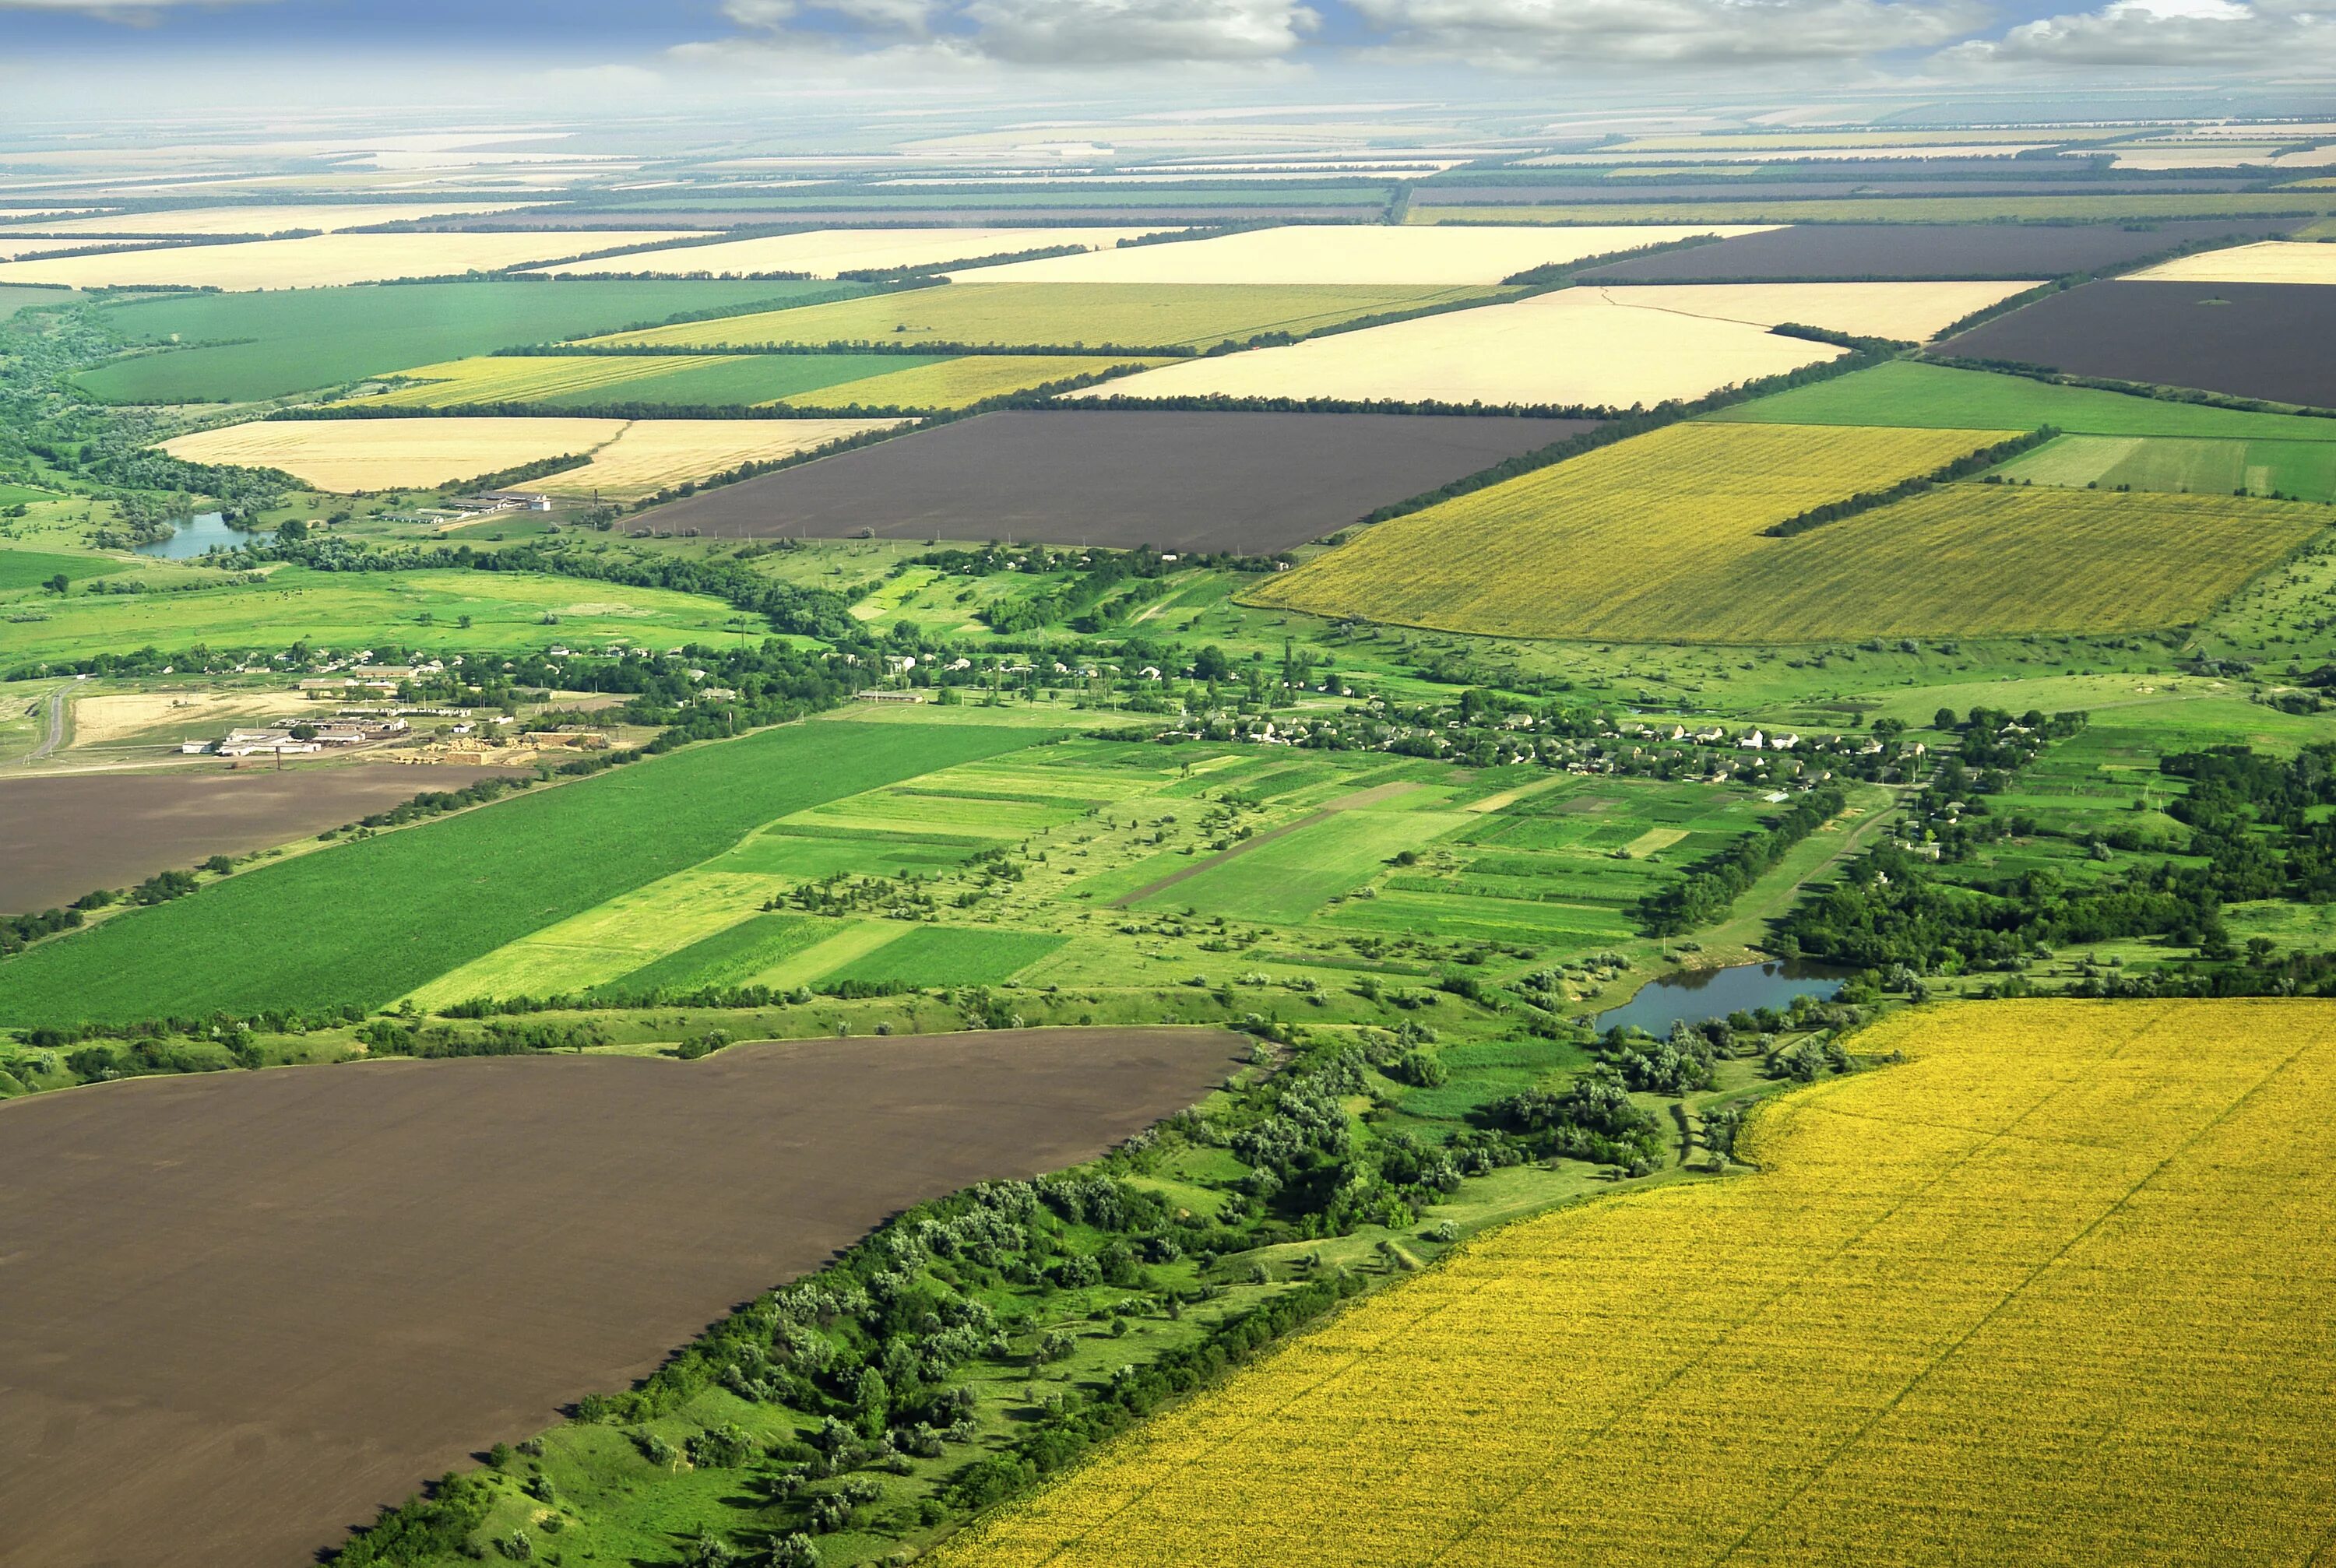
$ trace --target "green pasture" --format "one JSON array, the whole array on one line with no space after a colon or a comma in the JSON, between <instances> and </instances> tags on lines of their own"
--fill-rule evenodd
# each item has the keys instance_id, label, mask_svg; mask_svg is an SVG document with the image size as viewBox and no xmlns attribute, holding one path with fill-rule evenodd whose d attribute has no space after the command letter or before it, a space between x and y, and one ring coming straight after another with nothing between
<instances>
[{"instance_id":1,"label":"green pasture","mask_svg":"<svg viewBox=\"0 0 2336 1568\"><path fill-rule=\"evenodd\" d=\"M825 976L828 980L919 987L998 984L1062 947L1068 939L1061 935L980 928L919 926Z\"/></svg>"},{"instance_id":2,"label":"green pasture","mask_svg":"<svg viewBox=\"0 0 2336 1568\"><path fill-rule=\"evenodd\" d=\"M2021 455L1995 471L2007 480L2052 486L2224 494L2243 491L2255 494L2282 494L2316 502L2336 501L2336 441L2257 440L2087 435L2066 435Z\"/></svg>"},{"instance_id":3,"label":"green pasture","mask_svg":"<svg viewBox=\"0 0 2336 1568\"><path fill-rule=\"evenodd\" d=\"M1467 820L1456 814L1358 810L1338 812L1251 850L1236 852L1209 869L1140 901L1145 908L1192 908L1202 913L1279 924L1302 922L1332 899L1353 891L1386 870L1399 852L1415 852Z\"/></svg>"},{"instance_id":4,"label":"green pasture","mask_svg":"<svg viewBox=\"0 0 2336 1568\"><path fill-rule=\"evenodd\" d=\"M676 317L847 297L865 291L864 286L825 282L579 279L530 283L507 281L370 285L332 288L190 295L108 306L102 315L106 326L135 344L158 346L158 351L110 363L78 375L74 383L93 397L120 404L262 400L477 354L670 321Z\"/></svg>"},{"instance_id":5,"label":"green pasture","mask_svg":"<svg viewBox=\"0 0 2336 1568\"><path fill-rule=\"evenodd\" d=\"M0 320L4 320L26 308L38 306L57 306L72 304L83 297L80 293L71 288L8 285L0 287Z\"/></svg>"},{"instance_id":6,"label":"green pasture","mask_svg":"<svg viewBox=\"0 0 2336 1568\"><path fill-rule=\"evenodd\" d=\"M1706 416L1718 422L1987 429L2031 429L2049 424L2065 432L2091 435L2183 437L2256 442L2336 443L2336 420L2226 409L2089 388L2061 386L2027 377L1899 360L1742 404Z\"/></svg>"},{"instance_id":7,"label":"green pasture","mask_svg":"<svg viewBox=\"0 0 2336 1568\"><path fill-rule=\"evenodd\" d=\"M34 588L47 582L62 572L71 582L112 575L131 570L127 563L100 556L59 554L0 547L0 591ZM0 502L6 502L7 487L0 487Z\"/></svg>"},{"instance_id":8,"label":"green pasture","mask_svg":"<svg viewBox=\"0 0 2336 1568\"><path fill-rule=\"evenodd\" d=\"M0 482L0 507L29 506L59 499L55 492L7 482Z\"/></svg>"},{"instance_id":9,"label":"green pasture","mask_svg":"<svg viewBox=\"0 0 2336 1568\"><path fill-rule=\"evenodd\" d=\"M814 803L943 765L1028 745L1027 732L962 726L914 731L878 726L794 725L682 751L423 825L258 868L172 902L137 911L0 962L0 1019L12 1024L69 1023L340 1006L376 1007L474 959L714 856L753 828Z\"/></svg>"},{"instance_id":10,"label":"green pasture","mask_svg":"<svg viewBox=\"0 0 2336 1568\"><path fill-rule=\"evenodd\" d=\"M685 991L711 987L736 987L751 983L757 975L834 934L835 922L808 916L772 912L757 914L625 975L608 989L627 995L640 995L661 989Z\"/></svg>"},{"instance_id":11,"label":"green pasture","mask_svg":"<svg viewBox=\"0 0 2336 1568\"><path fill-rule=\"evenodd\" d=\"M319 648L354 648L382 640L419 648L483 651L580 643L675 644L715 638L736 614L725 603L703 596L541 574L449 570L328 573L284 565L261 582L122 596L82 593L34 599L21 611L42 618L11 623L4 645L9 668L152 646L170 651L204 643L216 648L281 648L302 638Z\"/></svg>"}]
</instances>

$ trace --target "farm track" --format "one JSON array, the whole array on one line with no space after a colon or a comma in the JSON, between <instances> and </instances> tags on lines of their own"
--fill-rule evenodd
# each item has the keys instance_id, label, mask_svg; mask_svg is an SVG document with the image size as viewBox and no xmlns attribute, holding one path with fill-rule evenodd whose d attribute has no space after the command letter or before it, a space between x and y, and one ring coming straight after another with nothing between
<instances>
[{"instance_id":1,"label":"farm track","mask_svg":"<svg viewBox=\"0 0 2336 1568\"><path fill-rule=\"evenodd\" d=\"M1376 786L1345 796L1292 822L1257 834L1228 850L1196 861L1193 864L1112 901L1106 907L1124 909L1273 842L1344 811L1362 808L1419 787L1413 783L1398 782Z\"/></svg>"},{"instance_id":2,"label":"farm track","mask_svg":"<svg viewBox=\"0 0 2336 1568\"><path fill-rule=\"evenodd\" d=\"M141 1079L24 1098L0 1107L0 1189L12 1196L9 1289L0 1295L0 1520L4 1568L244 1568L298 1563L479 1448L538 1430L582 1394L622 1388L735 1302L813 1269L900 1208L981 1180L1024 1176L1080 1162L1201 1097L1241 1060L1247 1041L1208 1028L1087 1028L744 1045L694 1064L634 1057L550 1056L384 1063ZM157 1332L153 1290L168 1289L168 1329Z\"/></svg>"},{"instance_id":3,"label":"farm track","mask_svg":"<svg viewBox=\"0 0 2336 1568\"><path fill-rule=\"evenodd\" d=\"M27 763L39 762L54 754L64 743L67 734L67 706L73 687L64 686L51 695L44 717L45 726L44 737L22 761Z\"/></svg>"}]
</instances>

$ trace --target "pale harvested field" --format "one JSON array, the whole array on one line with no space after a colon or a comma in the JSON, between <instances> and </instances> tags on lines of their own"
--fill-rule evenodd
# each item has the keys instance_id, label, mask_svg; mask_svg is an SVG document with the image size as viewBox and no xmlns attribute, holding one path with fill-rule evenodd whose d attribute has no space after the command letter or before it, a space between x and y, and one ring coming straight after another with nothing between
<instances>
[{"instance_id":1,"label":"pale harvested field","mask_svg":"<svg viewBox=\"0 0 2336 1568\"><path fill-rule=\"evenodd\" d=\"M82 696L73 704L73 745L77 747L102 746L135 736L148 736L173 726L183 726L183 738L208 738L219 731L251 720L302 713L305 702L298 693L279 690L271 692L237 691L114 694Z\"/></svg>"},{"instance_id":2,"label":"pale harvested field","mask_svg":"<svg viewBox=\"0 0 2336 1568\"><path fill-rule=\"evenodd\" d=\"M1472 226L1445 229L1359 225L1301 225L1255 230L1227 236L1010 263L979 269L981 281L1166 284L1355 284L1488 285L1539 266L1571 262L1707 234L1727 238L1762 231L1763 226L1623 226L1572 228Z\"/></svg>"},{"instance_id":3,"label":"pale harvested field","mask_svg":"<svg viewBox=\"0 0 2336 1568\"><path fill-rule=\"evenodd\" d=\"M296 230L337 231L439 217L468 217L511 209L512 202L454 202L369 204L253 205L132 213L11 224L12 229L45 234L113 236L182 236L267 235Z\"/></svg>"},{"instance_id":4,"label":"pale harvested field","mask_svg":"<svg viewBox=\"0 0 2336 1568\"><path fill-rule=\"evenodd\" d=\"M1923 343L1956 321L2038 284L2029 281L1888 281L1773 284L1667 285L1634 286L1602 289L1611 304L1642 309L1668 311L1767 327L1792 322L1854 335Z\"/></svg>"},{"instance_id":5,"label":"pale harvested field","mask_svg":"<svg viewBox=\"0 0 2336 1568\"><path fill-rule=\"evenodd\" d=\"M732 275L803 273L816 278L834 278L839 272L925 268L1069 245L1110 248L1124 239L1163 231L1153 228L1050 228L879 229L813 231L689 247L662 252L543 268L535 270L563 276L650 273Z\"/></svg>"},{"instance_id":6,"label":"pale harvested field","mask_svg":"<svg viewBox=\"0 0 2336 1568\"><path fill-rule=\"evenodd\" d=\"M1780 374L1837 357L1846 351L1834 346L1774 335L1758 326L1658 309L1627 307L1609 300L1650 290L1572 288L1507 304L1459 310L1276 347L1181 362L1068 394L1073 397L1220 395L1234 397L1319 397L1357 401L1617 407L1698 397L1719 387Z\"/></svg>"},{"instance_id":7,"label":"pale harvested field","mask_svg":"<svg viewBox=\"0 0 2336 1568\"><path fill-rule=\"evenodd\" d=\"M328 234L306 239L164 248L0 264L0 283L53 283L84 287L161 285L212 287L226 290L333 287L373 281L495 270L625 246L644 245L693 237L687 233L540 231L527 233Z\"/></svg>"},{"instance_id":8,"label":"pale harvested field","mask_svg":"<svg viewBox=\"0 0 2336 1568\"><path fill-rule=\"evenodd\" d=\"M255 422L180 436L161 444L163 451L188 461L277 469L326 491L343 493L436 486L555 456L594 453L626 428L623 420L575 418L419 417L405 419Z\"/></svg>"},{"instance_id":9,"label":"pale harvested field","mask_svg":"<svg viewBox=\"0 0 2336 1568\"><path fill-rule=\"evenodd\" d=\"M2126 281L2336 285L2336 245L2273 241L2194 254L2127 276Z\"/></svg>"},{"instance_id":10,"label":"pale harvested field","mask_svg":"<svg viewBox=\"0 0 2336 1568\"><path fill-rule=\"evenodd\" d=\"M837 419L779 419L772 420L672 420L632 422L597 452L591 463L532 482L529 488L557 495L637 499L684 482L704 479L749 462L764 462L794 455L866 432L895 426L901 421ZM582 422L479 421L485 423L609 423Z\"/></svg>"}]
</instances>

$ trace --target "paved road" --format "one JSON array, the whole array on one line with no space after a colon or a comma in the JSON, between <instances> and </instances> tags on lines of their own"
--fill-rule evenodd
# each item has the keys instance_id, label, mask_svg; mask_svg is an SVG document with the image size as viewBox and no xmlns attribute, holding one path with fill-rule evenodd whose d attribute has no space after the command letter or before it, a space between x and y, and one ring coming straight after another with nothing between
<instances>
[{"instance_id":1,"label":"paved road","mask_svg":"<svg viewBox=\"0 0 2336 1568\"><path fill-rule=\"evenodd\" d=\"M60 687L51 696L45 718L46 726L44 737L23 760L27 763L41 761L54 753L63 743L65 735L65 709L73 687Z\"/></svg>"}]
</instances>

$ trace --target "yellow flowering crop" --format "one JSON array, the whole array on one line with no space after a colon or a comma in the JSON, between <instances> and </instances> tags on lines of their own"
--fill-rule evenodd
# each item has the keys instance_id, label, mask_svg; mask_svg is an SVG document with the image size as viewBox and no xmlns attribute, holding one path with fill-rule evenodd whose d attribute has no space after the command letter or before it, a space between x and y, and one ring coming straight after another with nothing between
<instances>
[{"instance_id":1,"label":"yellow flowering crop","mask_svg":"<svg viewBox=\"0 0 2336 1568\"><path fill-rule=\"evenodd\" d=\"M1501 1229L1143 1427L1069 1477L978 1524L938 1553L949 1568L1205 1568L1218 1564L2302 1564L2328 1548L2336 1514L2336 1004L2275 1001L1965 1004L1896 1016L1859 1042L1908 1061L1790 1095L1755 1116L1740 1144L1759 1174L1627 1195Z\"/></svg>"}]
</instances>

